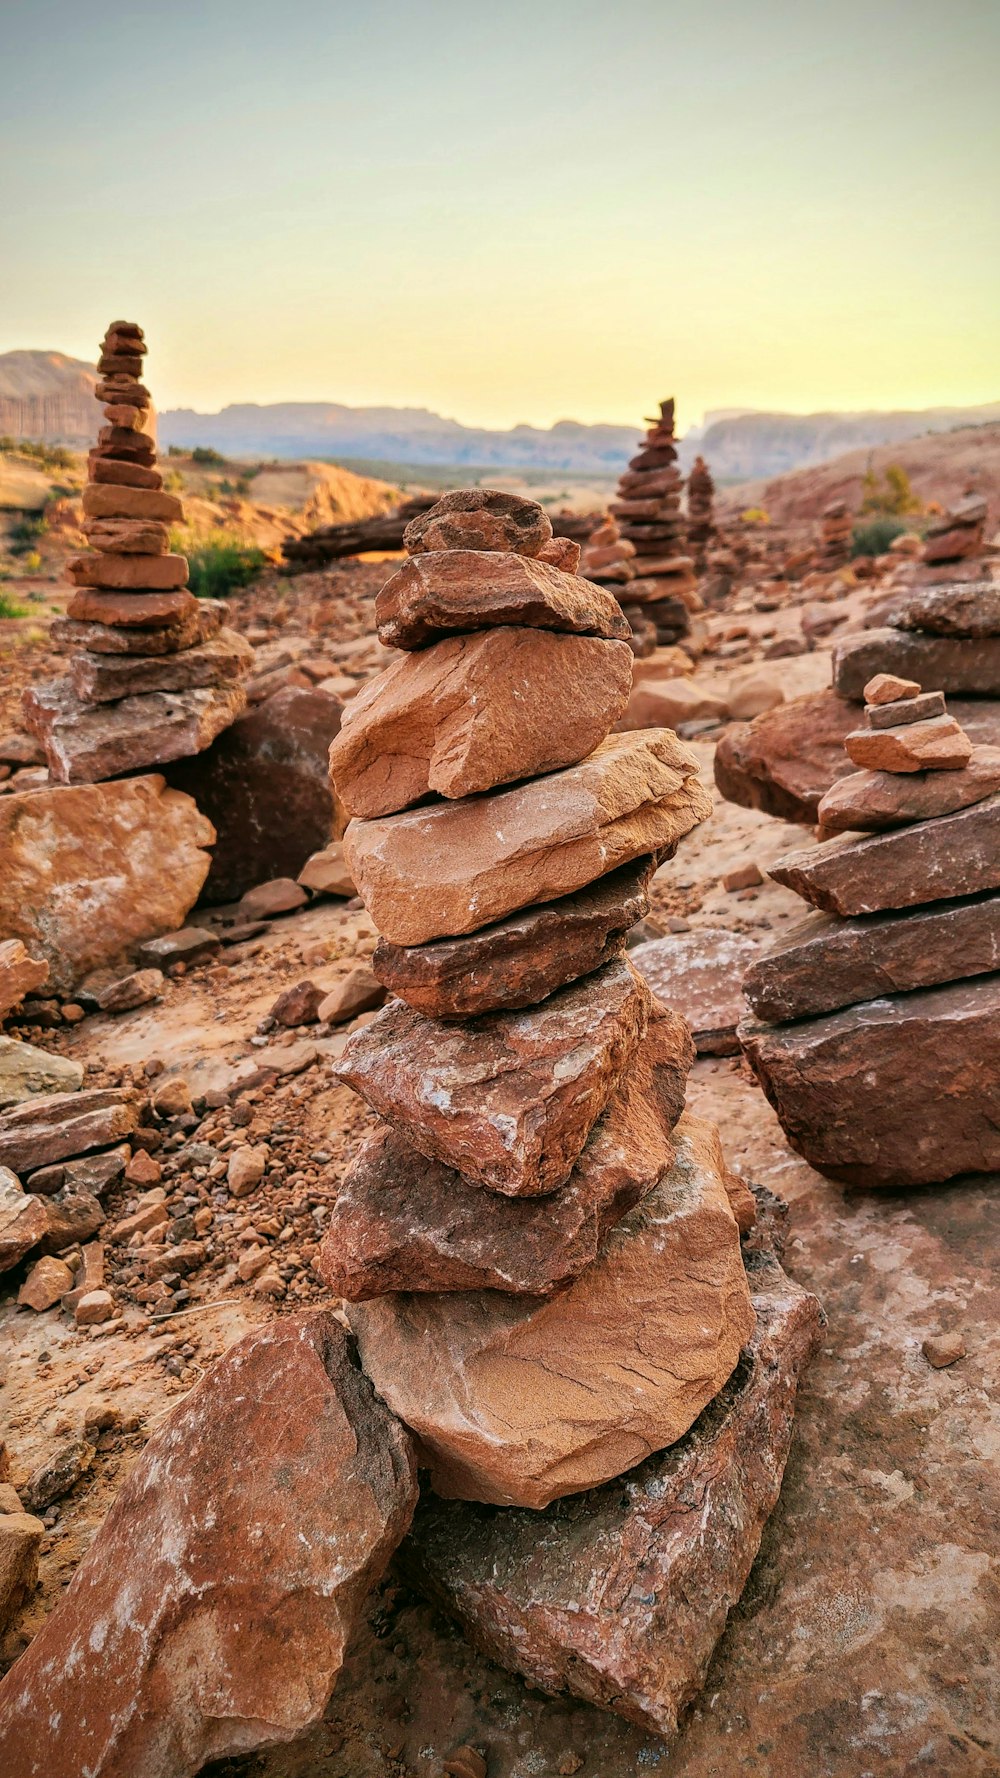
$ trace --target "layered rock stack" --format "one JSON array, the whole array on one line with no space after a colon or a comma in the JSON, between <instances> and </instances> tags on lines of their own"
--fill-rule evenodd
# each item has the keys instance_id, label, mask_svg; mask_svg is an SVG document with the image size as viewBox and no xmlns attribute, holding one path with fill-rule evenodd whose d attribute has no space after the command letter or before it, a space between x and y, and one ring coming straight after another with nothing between
<instances>
[{"instance_id":1,"label":"layered rock stack","mask_svg":"<svg viewBox=\"0 0 1000 1778\"><path fill-rule=\"evenodd\" d=\"M739 1239L754 1217L750 1192L727 1172L715 1128L682 1113L692 1046L686 1023L656 999L625 956L626 931L645 912L653 870L710 811L693 756L669 730L609 735L628 698L632 663L624 618L612 593L553 564L567 558L540 506L509 495L477 490L449 495L407 529L408 560L377 597L378 635L399 657L350 703L330 756L335 789L353 816L343 841L352 875L381 935L371 967L394 998L348 1041L337 1072L376 1112L378 1122L350 1166L321 1248L321 1271L347 1303L363 1366L379 1393L414 1433L434 1491L445 1500L524 1509L542 1533L549 1503L596 1488L673 1446L728 1385L744 1345L768 1334L780 1349L770 1374L788 1379L813 1338L813 1308L776 1323L762 1297L758 1330ZM635 1633L612 1614L622 1646L606 1660L601 1694L582 1612L549 1631L566 1676L540 1669L532 1634L501 1634L499 1622L517 1615L519 1514L491 1514L493 1539L513 1538L488 1631L477 1617L476 1564L498 1571L494 1551L465 1548L461 1598L443 1544L468 1532L478 1507L450 1506L446 1531L431 1517L407 1555L415 1576L493 1652L543 1685L567 1686L666 1732L702 1674L728 1608L741 1589L777 1488L744 1485L730 1445L740 1442L726 1406L687 1459L724 1473L735 1500L717 1503L729 1541L708 1587L713 1596L675 1667L655 1658L656 1641L673 1633L680 1580L665 1577L687 1536L661 1550L664 1624L648 1613ZM625 1544L652 1496L691 1485L692 1472L680 1466L645 1476L633 1502L614 1484L614 1509ZM584 1597L570 1566L581 1561L579 1537L555 1562L554 1584ZM589 1562L596 1580L603 1509L587 1494ZM782 1412L764 1438L779 1482L787 1443ZM732 1398L747 1410L752 1364ZM651 1687L632 1662L658 1667ZM713 1442L726 1424L727 1456Z\"/></svg>"},{"instance_id":2,"label":"layered rock stack","mask_svg":"<svg viewBox=\"0 0 1000 1778\"><path fill-rule=\"evenodd\" d=\"M923 564L931 568L958 563L979 555L983 551L987 504L985 498L973 494L968 495L932 523L926 531L922 557Z\"/></svg>"},{"instance_id":3,"label":"layered rock stack","mask_svg":"<svg viewBox=\"0 0 1000 1778\"><path fill-rule=\"evenodd\" d=\"M704 568L707 548L715 533L713 509L715 485L708 466L699 453L695 459L688 477L687 486L687 537L688 549L699 571Z\"/></svg>"},{"instance_id":4,"label":"layered rock stack","mask_svg":"<svg viewBox=\"0 0 1000 1778\"><path fill-rule=\"evenodd\" d=\"M635 545L622 537L617 521L610 514L591 534L583 547L579 571L582 576L611 591L621 604L631 630L630 644L635 655L641 658L654 652L657 644L656 626L647 616L642 605L631 598L630 587L636 580ZM646 588L644 583L640 583L640 596Z\"/></svg>"},{"instance_id":5,"label":"layered rock stack","mask_svg":"<svg viewBox=\"0 0 1000 1778\"><path fill-rule=\"evenodd\" d=\"M829 504L822 513L817 551L817 566L826 571L834 571L844 566L850 558L853 523L846 501L838 500Z\"/></svg>"},{"instance_id":6,"label":"layered rock stack","mask_svg":"<svg viewBox=\"0 0 1000 1778\"><path fill-rule=\"evenodd\" d=\"M620 521L622 536L634 545L636 573L641 577L642 597L637 596L638 581L632 586L630 599L643 607L644 614L656 625L659 643L675 643L689 629L689 613L702 607L695 588L695 565L685 546L685 524L680 511L682 480L677 464L678 453L675 435L674 399L660 402L660 419L651 421L642 448L630 461L618 485L618 500L611 505L612 515Z\"/></svg>"},{"instance_id":7,"label":"layered rock stack","mask_svg":"<svg viewBox=\"0 0 1000 1778\"><path fill-rule=\"evenodd\" d=\"M818 804L821 831L839 836L779 860L770 874L819 909L749 971L743 990L761 1022L741 1025L740 1040L793 1146L817 1169L854 1185L911 1187L1000 1167L1000 748L974 744L947 710L941 691L922 692L919 682L881 671L865 687L865 725L847 734L845 749L858 770L837 780Z\"/></svg>"},{"instance_id":8,"label":"layered rock stack","mask_svg":"<svg viewBox=\"0 0 1000 1778\"><path fill-rule=\"evenodd\" d=\"M949 696L1000 697L1000 581L974 580L911 587L895 594L885 627L864 630L848 636L835 646L833 658L833 688L841 697L857 700L871 675L881 671L939 686Z\"/></svg>"},{"instance_id":9,"label":"layered rock stack","mask_svg":"<svg viewBox=\"0 0 1000 1778\"><path fill-rule=\"evenodd\" d=\"M76 588L67 616L53 624L53 637L72 649L69 676L38 684L24 695L25 720L44 745L51 778L59 785L89 783L200 752L245 709L246 696L241 683L252 665L252 652L243 638L222 626L223 606L195 599L187 589L188 565L184 556L170 551L169 527L183 521L181 500L164 491L150 426L151 398L141 379L145 342L141 328L131 322L114 322L102 342L96 393L106 422L89 457L88 484L83 494L84 528L91 550L69 561L68 573Z\"/></svg>"}]
</instances>

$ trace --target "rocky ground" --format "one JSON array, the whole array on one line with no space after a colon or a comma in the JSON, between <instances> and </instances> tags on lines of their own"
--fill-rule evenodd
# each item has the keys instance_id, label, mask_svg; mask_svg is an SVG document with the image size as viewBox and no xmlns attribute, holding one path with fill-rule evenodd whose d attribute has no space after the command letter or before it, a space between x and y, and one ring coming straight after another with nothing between
<instances>
[{"instance_id":1,"label":"rocky ground","mask_svg":"<svg viewBox=\"0 0 1000 1778\"><path fill-rule=\"evenodd\" d=\"M374 1601L322 1726L296 1748L216 1768L291 1778L437 1778L460 1746L481 1749L491 1778L580 1773L609 1778L660 1770L698 1778L774 1778L984 1774L1000 1770L1000 1701L993 1659L1000 1619L995 1570L998 1317L996 1189L984 1181L907 1193L850 1192L823 1179L790 1152L774 1116L739 1057L705 1056L694 1067L688 1104L720 1125L730 1163L789 1201L788 1271L820 1296L829 1319L821 1350L804 1382L782 1497L685 1733L673 1750L608 1715L538 1694L474 1654L456 1632L391 1577ZM37 1314L0 1301L0 1346L12 1480L61 1464L45 1516L40 1586L1 1649L13 1661L56 1601L145 1439L224 1347L285 1307L329 1300L312 1264L336 1186L371 1115L330 1073L347 1027L271 1027L267 1017L278 994L306 978L333 987L370 954L376 938L363 908L321 898L172 979L157 1004L22 1034L85 1064L87 1086L134 1081L151 1104L143 1116L146 1177L121 1182L104 1199L108 1279L120 1313L100 1327L78 1329L55 1309ZM769 863L803 840L803 830L718 800L716 817L696 832L654 882L653 916L661 928L721 928L761 943L802 911L796 896L765 879ZM735 676L754 665L778 675L786 698L829 684L828 634L840 634L860 606L863 590L847 584L824 596L748 593L708 620L711 648L698 666L697 684L725 697ZM324 574L262 581L233 601L232 621L260 643L262 672L296 673L291 637L308 637L318 655L354 642L366 660L371 597L385 574L374 565L346 565ZM192 1264L148 1285L112 1231L127 1214L162 1201ZM0 729L14 720L16 692L44 670L47 645L36 623L0 625ZM934 1369L920 1349L926 1337L959 1331L967 1354L950 1368ZM249 1149L261 1180L239 1197L229 1188ZM709 785L716 730L693 740ZM189 1095L162 1096L163 1085L183 1079Z\"/></svg>"}]
</instances>

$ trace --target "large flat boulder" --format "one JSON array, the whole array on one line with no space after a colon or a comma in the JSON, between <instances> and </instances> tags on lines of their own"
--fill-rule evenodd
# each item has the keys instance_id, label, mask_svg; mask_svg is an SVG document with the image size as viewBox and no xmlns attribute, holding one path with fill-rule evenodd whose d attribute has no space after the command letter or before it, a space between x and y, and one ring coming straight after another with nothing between
<instances>
[{"instance_id":1,"label":"large flat boulder","mask_svg":"<svg viewBox=\"0 0 1000 1778\"><path fill-rule=\"evenodd\" d=\"M509 624L628 641L629 627L613 594L534 557L459 548L423 552L404 563L382 588L376 599L375 612L379 639L384 645L417 650L445 635Z\"/></svg>"},{"instance_id":2,"label":"large flat boulder","mask_svg":"<svg viewBox=\"0 0 1000 1778\"><path fill-rule=\"evenodd\" d=\"M1000 789L1000 747L974 746L966 767L956 770L930 770L904 773L894 770L861 770L837 779L820 801L817 816L824 833L882 830L948 814L983 800Z\"/></svg>"},{"instance_id":3,"label":"large flat boulder","mask_svg":"<svg viewBox=\"0 0 1000 1778\"><path fill-rule=\"evenodd\" d=\"M781 857L770 868L769 875L822 910L848 917L968 895L1000 888L1000 794L950 814L890 831L860 837L844 836Z\"/></svg>"},{"instance_id":4,"label":"large flat boulder","mask_svg":"<svg viewBox=\"0 0 1000 1778\"><path fill-rule=\"evenodd\" d=\"M731 1378L683 1437L624 1476L539 1512L442 1502L425 1492L397 1560L406 1578L458 1622L473 1646L548 1694L575 1696L619 1715L660 1737L671 1738L704 1683L710 1657L748 1578L768 1516L777 1502L789 1447L799 1381L818 1342L822 1319L818 1302L787 1277L772 1254L749 1252L746 1259L756 1326Z\"/></svg>"},{"instance_id":5,"label":"large flat boulder","mask_svg":"<svg viewBox=\"0 0 1000 1778\"><path fill-rule=\"evenodd\" d=\"M729 1201L718 1135L713 1126L684 1117L674 1131L675 1163L656 1187L609 1233L595 1261L563 1293L543 1299L488 1292L388 1295L349 1307L364 1367L382 1397L418 1436L421 1461L430 1467L432 1487L444 1498L543 1508L556 1498L598 1486L679 1439L729 1378L755 1325L735 1218Z\"/></svg>"},{"instance_id":6,"label":"large flat boulder","mask_svg":"<svg viewBox=\"0 0 1000 1778\"><path fill-rule=\"evenodd\" d=\"M350 700L330 752L330 770L337 791L350 813L368 819L409 807L432 792L455 799L577 763L607 736L628 701L633 654L625 642L507 626L446 639L416 653L403 654Z\"/></svg>"},{"instance_id":7,"label":"large flat boulder","mask_svg":"<svg viewBox=\"0 0 1000 1778\"><path fill-rule=\"evenodd\" d=\"M793 700L766 711L749 723L731 725L720 738L715 753L714 771L717 787L725 798L743 807L754 808L783 820L813 824L820 799L834 781L854 769L844 751L845 736L857 724L857 710L834 693L827 691Z\"/></svg>"},{"instance_id":8,"label":"large flat boulder","mask_svg":"<svg viewBox=\"0 0 1000 1778\"><path fill-rule=\"evenodd\" d=\"M98 1778L189 1778L209 1762L292 1739L321 1717L340 1670L349 1634L366 1597L410 1523L417 1492L411 1443L353 1364L344 1335L331 1315L291 1316L248 1336L217 1361L152 1437L134 1464L62 1599L0 1687L0 1764L9 1778L88 1774Z\"/></svg>"},{"instance_id":9,"label":"large flat boulder","mask_svg":"<svg viewBox=\"0 0 1000 1778\"><path fill-rule=\"evenodd\" d=\"M649 1029L615 1095L596 1123L564 1187L541 1198L500 1198L438 1162L428 1160L387 1123L368 1138L344 1179L320 1251L321 1272L331 1290L353 1302L395 1291L462 1291L486 1289L525 1294L548 1294L568 1283L593 1261L606 1235L656 1184L673 1162L672 1131L681 1113L693 1051L687 1027L679 1016L655 1005Z\"/></svg>"},{"instance_id":10,"label":"large flat boulder","mask_svg":"<svg viewBox=\"0 0 1000 1778\"><path fill-rule=\"evenodd\" d=\"M747 1022L739 1028L742 1045L793 1147L818 1171L858 1187L905 1187L937 1183L965 1174L1000 1170L1000 975L995 973L906 994L888 996L799 1023L776 1026Z\"/></svg>"},{"instance_id":11,"label":"large flat boulder","mask_svg":"<svg viewBox=\"0 0 1000 1778\"><path fill-rule=\"evenodd\" d=\"M878 672L888 672L949 694L1000 696L1000 634L971 638L949 635L936 635L887 627L846 636L833 647L833 687L842 697L861 700L864 684Z\"/></svg>"},{"instance_id":12,"label":"large flat boulder","mask_svg":"<svg viewBox=\"0 0 1000 1778\"><path fill-rule=\"evenodd\" d=\"M140 941L183 926L208 874L214 829L189 797L167 788L163 776L149 775L107 783L41 790L0 799L0 928L7 937L19 937L33 956L48 962L53 991L64 993L89 972L125 960Z\"/></svg>"},{"instance_id":13,"label":"large flat boulder","mask_svg":"<svg viewBox=\"0 0 1000 1778\"><path fill-rule=\"evenodd\" d=\"M367 822L351 821L344 840L351 873L380 932L395 945L413 945L478 929L524 907L574 891L631 859L671 848L711 812L711 799L697 777L697 757L669 730L646 730L607 739L578 765L490 795L418 809Z\"/></svg>"},{"instance_id":14,"label":"large flat boulder","mask_svg":"<svg viewBox=\"0 0 1000 1778\"><path fill-rule=\"evenodd\" d=\"M735 1028L747 1012L742 991L743 976L760 952L757 940L721 927L700 927L683 933L670 934L633 948L630 954L633 965L645 978L656 997L682 1014L690 1027L698 1054L735 1054L740 1050Z\"/></svg>"},{"instance_id":15,"label":"large flat boulder","mask_svg":"<svg viewBox=\"0 0 1000 1778\"><path fill-rule=\"evenodd\" d=\"M757 1017L770 1023L809 1018L864 1001L1000 970L1000 895L989 894L966 901L944 902L897 912L845 920L816 911L783 933L777 945L750 965L742 989Z\"/></svg>"},{"instance_id":16,"label":"large flat boulder","mask_svg":"<svg viewBox=\"0 0 1000 1778\"><path fill-rule=\"evenodd\" d=\"M340 699L319 690L290 687L279 691L235 722L205 751L169 766L168 782L189 794L216 828L216 841L202 900L215 904L236 900L256 885L283 877L296 877L309 857L335 837L336 811L328 773L328 749L340 729Z\"/></svg>"},{"instance_id":17,"label":"large flat boulder","mask_svg":"<svg viewBox=\"0 0 1000 1778\"><path fill-rule=\"evenodd\" d=\"M27 689L22 699L25 721L43 743L52 781L63 785L93 783L117 774L162 764L201 752L245 710L246 692L236 684L175 691L153 691L134 696L121 696L116 702L92 704L82 701L69 678L42 682ZM106 657L111 661L128 662L130 657ZM162 659L183 662L184 654Z\"/></svg>"},{"instance_id":18,"label":"large flat boulder","mask_svg":"<svg viewBox=\"0 0 1000 1778\"><path fill-rule=\"evenodd\" d=\"M592 972L624 952L629 929L649 912L648 885L655 868L655 859L646 856L624 866L574 894L537 906L529 907L475 933L408 947L380 939L372 959L372 970L382 984L418 1010L437 1018L468 1018L490 1011L532 1006L568 982Z\"/></svg>"},{"instance_id":19,"label":"large flat boulder","mask_svg":"<svg viewBox=\"0 0 1000 1778\"><path fill-rule=\"evenodd\" d=\"M0 1113L0 1163L20 1174L117 1144L132 1134L140 1119L137 1099L125 1089L105 1088L78 1090L79 1082L69 1090L37 1094Z\"/></svg>"},{"instance_id":20,"label":"large flat boulder","mask_svg":"<svg viewBox=\"0 0 1000 1778\"><path fill-rule=\"evenodd\" d=\"M616 1089L646 1032L652 997L643 979L625 957L558 991L536 1007L459 1023L431 1020L396 999L350 1038L335 1072L403 1133L421 1153L500 1193L518 1197L548 1193L565 1183L594 1123Z\"/></svg>"},{"instance_id":21,"label":"large flat boulder","mask_svg":"<svg viewBox=\"0 0 1000 1778\"><path fill-rule=\"evenodd\" d=\"M891 626L909 631L921 631L944 636L984 638L1000 636L1000 582L982 580L944 585L916 587L902 594L890 620Z\"/></svg>"}]
</instances>

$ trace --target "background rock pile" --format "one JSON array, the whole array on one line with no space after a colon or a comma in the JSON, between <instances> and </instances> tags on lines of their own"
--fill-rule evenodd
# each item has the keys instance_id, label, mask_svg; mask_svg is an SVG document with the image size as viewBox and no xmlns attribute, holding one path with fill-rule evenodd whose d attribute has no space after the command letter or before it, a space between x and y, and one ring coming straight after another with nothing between
<instances>
[{"instance_id":1,"label":"background rock pile","mask_svg":"<svg viewBox=\"0 0 1000 1778\"><path fill-rule=\"evenodd\" d=\"M643 444L618 483L618 498L610 510L620 523L623 537L635 545L637 574L642 577L642 597L637 581L630 590L630 601L641 604L645 616L656 625L658 642L668 644L677 641L689 629L689 613L701 607L695 588L694 562L684 549L685 524L680 511L682 478L677 465L678 449L675 441L674 399L660 402L660 419L651 422Z\"/></svg>"},{"instance_id":2,"label":"background rock pile","mask_svg":"<svg viewBox=\"0 0 1000 1778\"><path fill-rule=\"evenodd\" d=\"M844 565L849 559L853 524L846 502L840 500L829 503L822 515L817 552L818 566L825 571L834 570Z\"/></svg>"},{"instance_id":3,"label":"background rock pile","mask_svg":"<svg viewBox=\"0 0 1000 1778\"><path fill-rule=\"evenodd\" d=\"M695 458L688 477L687 486L687 539L688 547L698 569L704 566L707 547L715 532L713 512L715 486L709 468L700 453Z\"/></svg>"},{"instance_id":4,"label":"background rock pile","mask_svg":"<svg viewBox=\"0 0 1000 1778\"><path fill-rule=\"evenodd\" d=\"M622 537L617 521L610 514L597 527L583 546L579 571L585 578L609 589L620 602L631 629L630 645L637 658L646 658L656 650L657 633L655 624L632 597L631 586L636 580L635 545ZM640 595L646 589L644 582L639 584Z\"/></svg>"}]
</instances>

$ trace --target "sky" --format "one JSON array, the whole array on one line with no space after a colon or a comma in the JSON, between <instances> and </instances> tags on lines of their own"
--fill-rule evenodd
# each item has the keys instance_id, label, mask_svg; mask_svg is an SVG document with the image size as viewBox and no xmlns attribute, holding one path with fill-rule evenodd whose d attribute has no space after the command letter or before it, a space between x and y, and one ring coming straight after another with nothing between
<instances>
[{"instance_id":1,"label":"sky","mask_svg":"<svg viewBox=\"0 0 1000 1778\"><path fill-rule=\"evenodd\" d=\"M91 361L110 318L140 320L151 348L146 373L158 408L295 399L428 408L474 425L549 424L561 418L635 424L663 394L676 394L681 430L711 409L749 407L793 411L973 404L1000 399L1000 5L988 0L640 0L191 0L0 0L0 349L55 349Z\"/></svg>"}]
</instances>

